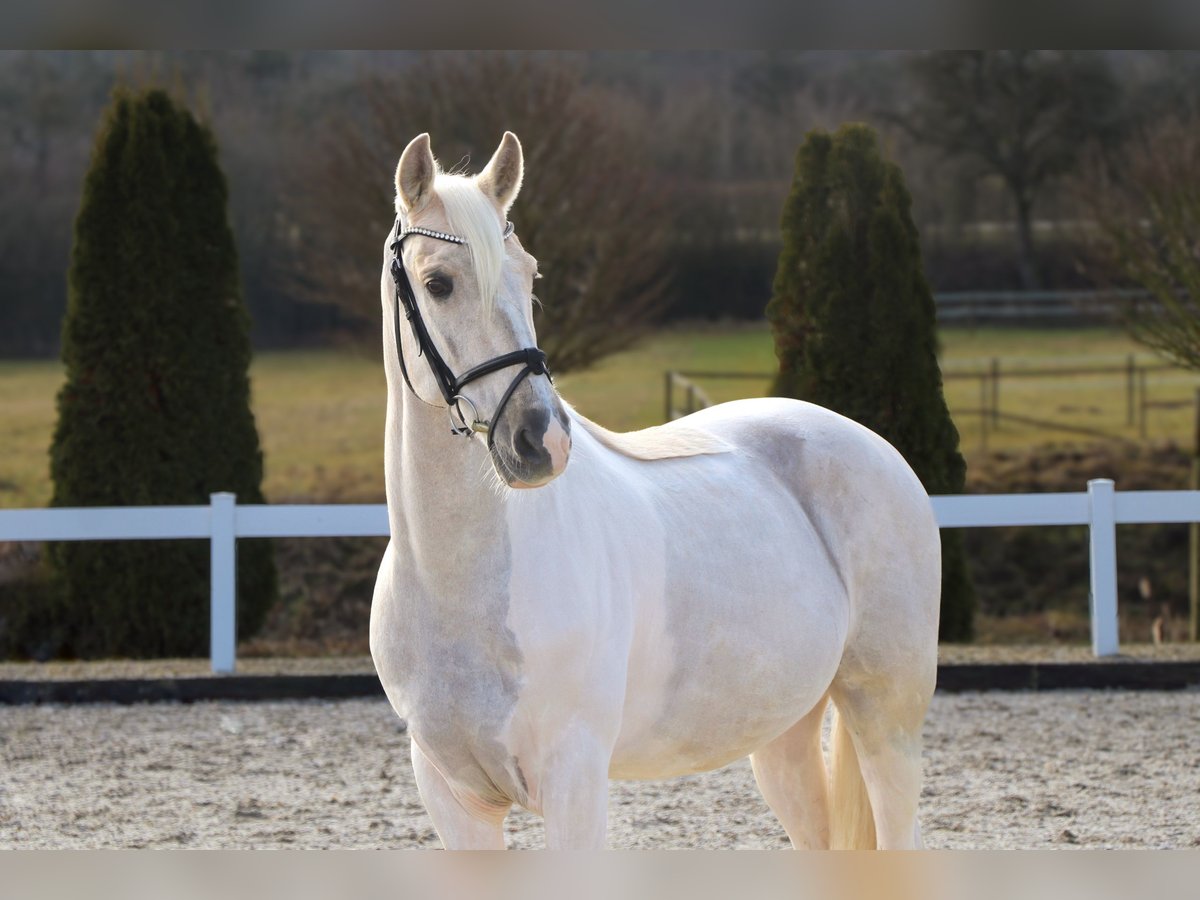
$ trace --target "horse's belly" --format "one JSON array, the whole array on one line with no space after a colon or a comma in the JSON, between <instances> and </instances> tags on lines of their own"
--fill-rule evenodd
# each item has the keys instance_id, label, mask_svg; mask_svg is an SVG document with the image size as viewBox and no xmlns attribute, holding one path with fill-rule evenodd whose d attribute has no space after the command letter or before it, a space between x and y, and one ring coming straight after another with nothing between
<instances>
[{"instance_id":1,"label":"horse's belly","mask_svg":"<svg viewBox=\"0 0 1200 900\"><path fill-rule=\"evenodd\" d=\"M761 677L760 667L745 659L746 678L726 677L709 680L699 675L688 689L677 694L667 707L654 712L648 708L633 714L626 722L615 747L609 777L641 779L670 777L715 769L746 756L785 732L822 700L837 669L837 660L829 656L808 667L779 666L768 677Z\"/></svg>"},{"instance_id":2,"label":"horse's belly","mask_svg":"<svg viewBox=\"0 0 1200 900\"><path fill-rule=\"evenodd\" d=\"M847 626L846 604L833 601L818 608L794 603L792 621L780 621L781 615L763 615L758 622L727 623L710 629L696 627L691 634L662 642L658 652L672 657L669 666L658 665L656 674L632 660L621 731L613 755L610 776L617 778L659 778L713 769L743 757L780 735L806 714L824 697L840 663Z\"/></svg>"},{"instance_id":3,"label":"horse's belly","mask_svg":"<svg viewBox=\"0 0 1200 900\"><path fill-rule=\"evenodd\" d=\"M668 530L675 538L668 550L661 595L640 598L639 625L630 657L626 701L612 768L613 777L659 777L714 768L746 755L776 737L811 710L823 698L839 666L848 630L849 604L843 580L804 511L767 481L738 503L705 501L692 510L683 504L669 512ZM709 496L738 496L716 484Z\"/></svg>"}]
</instances>

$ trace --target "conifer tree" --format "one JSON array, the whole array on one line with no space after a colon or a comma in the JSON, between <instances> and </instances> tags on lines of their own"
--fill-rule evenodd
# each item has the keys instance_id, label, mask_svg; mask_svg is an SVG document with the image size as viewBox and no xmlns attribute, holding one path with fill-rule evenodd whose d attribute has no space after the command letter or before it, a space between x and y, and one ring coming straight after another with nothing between
<instances>
[{"instance_id":1,"label":"conifer tree","mask_svg":"<svg viewBox=\"0 0 1200 900\"><path fill-rule=\"evenodd\" d=\"M781 369L772 390L776 395L800 398L836 411L871 428L899 449L930 494L962 493L966 468L942 390L932 293L923 272L918 235L911 214L911 200L899 168L881 157L874 132L866 125L849 124L832 134L811 132L798 151L793 186L782 215L783 244L768 310ZM960 641L972 639L975 598L958 533L942 531L943 576L940 639Z\"/></svg>"},{"instance_id":2,"label":"conifer tree","mask_svg":"<svg viewBox=\"0 0 1200 900\"><path fill-rule=\"evenodd\" d=\"M213 491L233 491L242 503L261 503L262 456L249 398L249 317L241 298L238 262L226 210L227 191L212 133L161 89L137 94L118 91L99 131L75 226L61 349L67 377L58 397L58 421L50 451L55 507L206 504ZM82 657L206 655L209 638L209 547L202 541L85 542L54 544L48 553L59 585L59 652ZM241 637L257 630L276 594L276 576L269 542L241 541L238 550L238 624Z\"/></svg>"}]
</instances>

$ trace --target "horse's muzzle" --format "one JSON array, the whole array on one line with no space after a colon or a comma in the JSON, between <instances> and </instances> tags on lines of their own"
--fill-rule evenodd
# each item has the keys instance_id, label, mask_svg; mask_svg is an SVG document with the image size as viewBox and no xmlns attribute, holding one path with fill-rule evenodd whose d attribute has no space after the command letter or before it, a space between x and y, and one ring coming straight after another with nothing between
<instances>
[{"instance_id":1,"label":"horse's muzzle","mask_svg":"<svg viewBox=\"0 0 1200 900\"><path fill-rule=\"evenodd\" d=\"M512 488L521 489L540 487L550 482L565 470L571 452L570 420L560 411L532 410L518 417L512 429L503 434L497 434L493 451L493 462L501 478Z\"/></svg>"}]
</instances>

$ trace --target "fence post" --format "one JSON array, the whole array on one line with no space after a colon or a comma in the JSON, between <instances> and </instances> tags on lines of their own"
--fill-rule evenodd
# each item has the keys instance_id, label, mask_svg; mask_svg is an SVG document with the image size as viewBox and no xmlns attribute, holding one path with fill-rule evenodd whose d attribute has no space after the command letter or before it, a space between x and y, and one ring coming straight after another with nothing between
<instances>
[{"instance_id":1,"label":"fence post","mask_svg":"<svg viewBox=\"0 0 1200 900\"><path fill-rule=\"evenodd\" d=\"M997 428L999 427L999 402L1000 380L1000 363L998 358L993 357L991 361L991 411L992 425Z\"/></svg>"},{"instance_id":2,"label":"fence post","mask_svg":"<svg viewBox=\"0 0 1200 900\"><path fill-rule=\"evenodd\" d=\"M1146 369L1143 367L1138 369L1139 401L1139 437L1145 440L1147 431L1147 376Z\"/></svg>"},{"instance_id":3,"label":"fence post","mask_svg":"<svg viewBox=\"0 0 1200 900\"><path fill-rule=\"evenodd\" d=\"M991 414L989 408L989 401L988 378L987 374L980 374L980 405L981 441L981 450L986 452L988 448L988 431Z\"/></svg>"},{"instance_id":4,"label":"fence post","mask_svg":"<svg viewBox=\"0 0 1200 900\"><path fill-rule=\"evenodd\" d=\"M665 409L664 422L668 423L672 421L673 405L673 386L675 373L672 369L665 372Z\"/></svg>"},{"instance_id":5,"label":"fence post","mask_svg":"<svg viewBox=\"0 0 1200 900\"><path fill-rule=\"evenodd\" d=\"M1093 653L1098 657L1117 655L1119 651L1117 603L1114 482L1110 479L1093 479L1088 482L1089 510L1090 575L1090 612Z\"/></svg>"},{"instance_id":6,"label":"fence post","mask_svg":"<svg viewBox=\"0 0 1200 900\"><path fill-rule=\"evenodd\" d=\"M1127 363L1126 393L1127 395L1127 426L1132 427L1134 423L1135 364L1135 359L1134 354L1128 354Z\"/></svg>"},{"instance_id":7,"label":"fence post","mask_svg":"<svg viewBox=\"0 0 1200 900\"><path fill-rule=\"evenodd\" d=\"M236 662L236 533L235 529L236 497L231 493L222 492L210 494L211 507L210 606L210 651L212 672L219 674L234 673Z\"/></svg>"}]
</instances>

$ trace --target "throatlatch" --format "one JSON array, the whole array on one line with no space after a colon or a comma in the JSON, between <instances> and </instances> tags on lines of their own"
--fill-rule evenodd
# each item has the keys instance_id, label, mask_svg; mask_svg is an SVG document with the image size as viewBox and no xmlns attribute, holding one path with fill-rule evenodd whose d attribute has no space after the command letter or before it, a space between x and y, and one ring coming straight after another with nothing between
<instances>
[{"instance_id":1,"label":"throatlatch","mask_svg":"<svg viewBox=\"0 0 1200 900\"><path fill-rule=\"evenodd\" d=\"M402 374L410 391L420 399L412 385L405 362L400 335L400 309L402 304L419 349L419 355L424 355L451 416L451 432L458 435L469 435L473 432L486 433L489 451L493 443L493 423L498 420L510 398L523 380L531 375L544 375L552 379L545 352L536 347L530 347L508 353L475 366L459 376L455 376L436 348L421 315L413 289L402 261L402 244L407 235L414 234L465 245L467 240L453 234L417 227L405 228L398 217L395 228L395 237L389 248L394 253L390 271L396 287L396 299L393 310L396 347ZM490 419L482 420L474 403L460 392L464 386L488 374L518 365L523 367L513 378ZM513 232L514 226L508 221L503 236L506 240ZM461 407L464 402L471 408L470 422ZM459 425L454 424L454 415L458 415Z\"/></svg>"}]
</instances>

